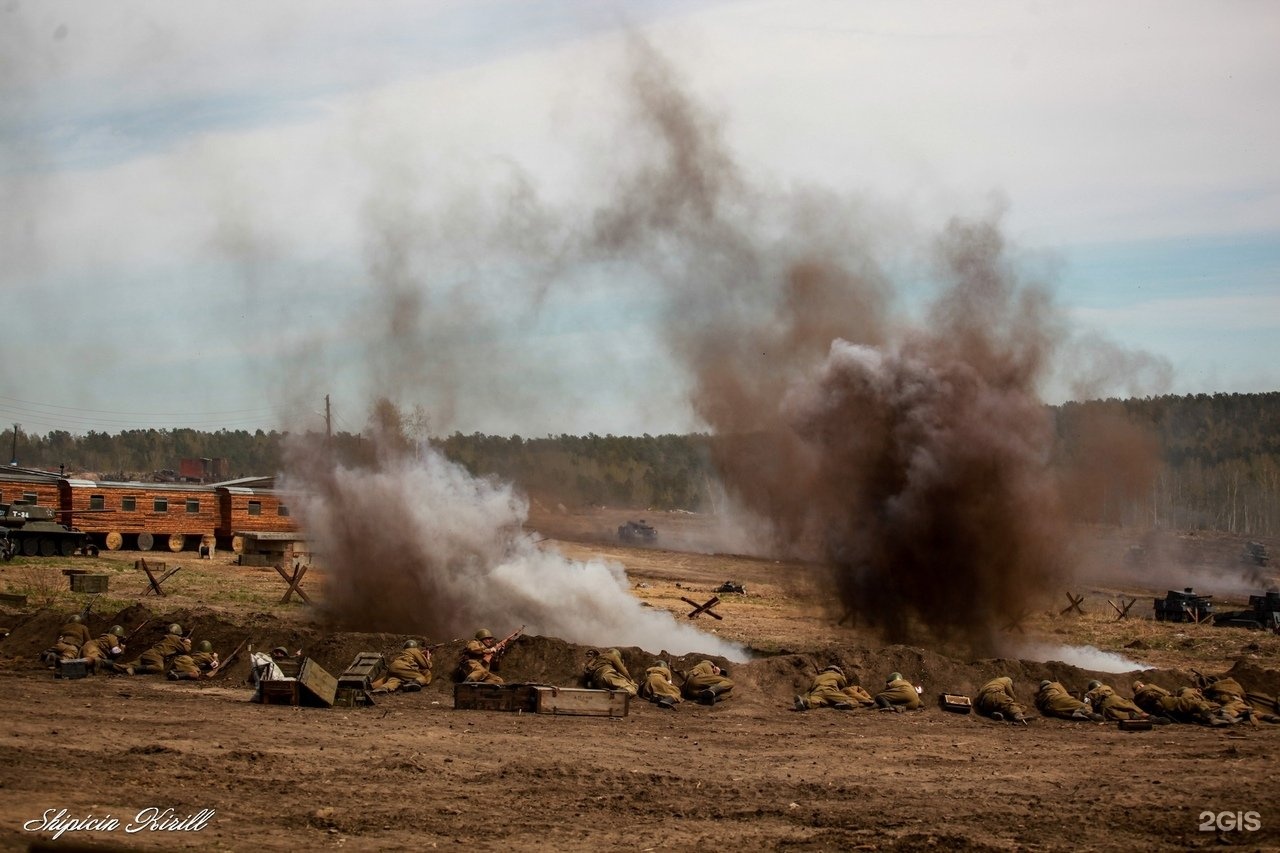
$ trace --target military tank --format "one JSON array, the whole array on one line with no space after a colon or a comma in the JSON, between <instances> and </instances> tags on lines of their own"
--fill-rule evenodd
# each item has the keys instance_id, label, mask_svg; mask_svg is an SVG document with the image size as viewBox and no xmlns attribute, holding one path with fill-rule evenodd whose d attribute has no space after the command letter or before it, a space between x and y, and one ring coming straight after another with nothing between
<instances>
[{"instance_id":1,"label":"military tank","mask_svg":"<svg viewBox=\"0 0 1280 853\"><path fill-rule=\"evenodd\" d=\"M0 558L7 561L18 555L51 557L81 554L97 556L97 548L89 542L89 535L73 527L69 527L56 521L56 511L52 508L26 503L0 504Z\"/></svg>"},{"instance_id":2,"label":"military tank","mask_svg":"<svg viewBox=\"0 0 1280 853\"><path fill-rule=\"evenodd\" d=\"M1220 626L1270 630L1280 634L1280 591L1273 590L1261 595L1249 595L1249 610L1222 612L1215 614L1214 624Z\"/></svg>"},{"instance_id":3,"label":"military tank","mask_svg":"<svg viewBox=\"0 0 1280 853\"><path fill-rule=\"evenodd\" d=\"M636 542L651 543L657 540L657 533L654 527L642 519L638 521L629 521L618 527L617 534L619 539L624 542Z\"/></svg>"},{"instance_id":4,"label":"military tank","mask_svg":"<svg viewBox=\"0 0 1280 853\"><path fill-rule=\"evenodd\" d=\"M1200 623L1210 618L1214 614L1211 595L1197 595L1191 587L1187 587L1181 592L1170 590L1164 599L1154 599L1155 620L1162 621Z\"/></svg>"}]
</instances>

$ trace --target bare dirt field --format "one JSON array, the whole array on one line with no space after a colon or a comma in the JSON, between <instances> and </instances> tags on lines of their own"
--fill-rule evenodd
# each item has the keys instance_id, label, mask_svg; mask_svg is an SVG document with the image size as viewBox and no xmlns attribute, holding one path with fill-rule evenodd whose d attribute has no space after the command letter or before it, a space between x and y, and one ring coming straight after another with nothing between
<instances>
[{"instance_id":1,"label":"bare dirt field","mask_svg":"<svg viewBox=\"0 0 1280 853\"><path fill-rule=\"evenodd\" d=\"M969 660L914 646L885 646L838 620L807 567L699 551L703 518L652 514L661 538L652 548L623 546L613 533L627 512L536 515L529 525L572 558L600 556L622 563L638 599L686 618L686 597L702 602L727 579L745 585L746 595L721 594L720 621L699 616L700 626L756 651L750 663L725 662L737 684L732 698L711 708L686 702L673 712L636 700L623 719L455 711L449 676L462 644L454 640L436 652L436 682L420 693L381 696L371 709L311 709L251 704L243 659L217 679L195 683L123 675L57 680L35 658L86 598L57 590L61 567L86 565L84 560L15 561L0 567L0 588L32 592L30 605L1 611L0 624L11 631L0 650L0 848L184 849L753 850L1148 850L1231 847L1280 850L1280 801L1275 786L1280 727L1263 724L1217 729L1178 725L1131 733L1103 724L1037 719L1025 728L940 711L933 701L940 691L972 693L993 675L1011 674L1024 701L1045 676L1081 689L1096 670L1013 658ZM304 649L331 672L341 671L360 650L393 651L402 636L326 632L306 605L278 602L286 587L275 571L236 567L228 554L203 563L184 553L161 558L182 565L165 598L142 595L146 578L131 566L139 554L103 554L92 567L111 576L111 591L96 601L90 627L148 622L132 645L143 649L176 619L226 653L242 641ZM1050 590L1011 638L1065 646L1091 645L1159 668L1149 678L1170 687L1187 681L1191 670L1234 673L1252 689L1280 693L1280 637L1251 631L1152 622L1150 600L1168 581L1133 572L1122 583L1080 582L1072 589ZM915 713L791 711L791 699L819 667L834 662L872 688L895 668L923 687L928 709ZM501 663L507 680L575 685L584 650L555 638L523 637ZM1198 537L1193 544L1206 572L1235 556L1241 540ZM1115 530L1091 537L1090 560L1122 560L1134 537ZM57 833L51 819L64 809L63 820L114 817L118 827ZM170 830L133 825L147 808L171 815ZM633 674L661 650L622 649ZM317 565L302 585L316 599L323 598L323 569ZM1107 604L1141 596L1130 619L1118 620ZM1098 674L1127 695L1134 674ZM1083 615L1065 609L1067 592L1083 596ZM688 654L671 662L680 669L701 657Z\"/></svg>"}]
</instances>

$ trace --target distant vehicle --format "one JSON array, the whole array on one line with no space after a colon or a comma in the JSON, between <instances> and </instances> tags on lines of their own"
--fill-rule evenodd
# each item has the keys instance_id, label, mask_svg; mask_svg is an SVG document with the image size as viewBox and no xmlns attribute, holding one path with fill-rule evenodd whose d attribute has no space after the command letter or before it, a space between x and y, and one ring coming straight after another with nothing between
<instances>
[{"instance_id":1,"label":"distant vehicle","mask_svg":"<svg viewBox=\"0 0 1280 853\"><path fill-rule=\"evenodd\" d=\"M1269 557L1266 546L1263 543L1251 541L1244 546L1241 556L1241 561L1253 565L1264 567L1268 565L1269 561Z\"/></svg>"},{"instance_id":2,"label":"distant vehicle","mask_svg":"<svg viewBox=\"0 0 1280 853\"><path fill-rule=\"evenodd\" d=\"M642 519L638 521L629 521L618 527L618 538L625 542L654 542L657 538L656 529Z\"/></svg>"},{"instance_id":3,"label":"distant vehicle","mask_svg":"<svg viewBox=\"0 0 1280 853\"><path fill-rule=\"evenodd\" d=\"M1250 609L1218 613L1214 618L1214 624L1218 626L1271 630L1280 634L1280 591L1271 591L1263 595L1251 595L1249 599Z\"/></svg>"},{"instance_id":4,"label":"distant vehicle","mask_svg":"<svg viewBox=\"0 0 1280 853\"><path fill-rule=\"evenodd\" d=\"M89 542L88 534L75 528L64 525L55 521L57 513L54 509L34 504L20 503L0 504L0 557L6 561L10 560L19 553L26 556L71 556L77 554L97 555L98 549Z\"/></svg>"},{"instance_id":5,"label":"distant vehicle","mask_svg":"<svg viewBox=\"0 0 1280 853\"><path fill-rule=\"evenodd\" d=\"M1164 599L1154 599L1155 619L1159 621L1186 622L1200 623L1213 616L1212 595L1196 595L1190 586L1180 592L1170 590Z\"/></svg>"}]
</instances>

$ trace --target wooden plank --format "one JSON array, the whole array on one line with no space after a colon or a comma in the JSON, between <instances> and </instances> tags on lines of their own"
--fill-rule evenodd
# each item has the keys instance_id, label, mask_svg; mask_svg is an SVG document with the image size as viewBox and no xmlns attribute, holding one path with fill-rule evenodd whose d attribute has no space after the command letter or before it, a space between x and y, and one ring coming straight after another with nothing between
<instances>
[{"instance_id":1,"label":"wooden plank","mask_svg":"<svg viewBox=\"0 0 1280 853\"><path fill-rule=\"evenodd\" d=\"M299 704L304 706L319 707L332 707L337 693L337 679L312 659L307 658L302 661L297 679Z\"/></svg>"},{"instance_id":2,"label":"wooden plank","mask_svg":"<svg viewBox=\"0 0 1280 853\"><path fill-rule=\"evenodd\" d=\"M537 707L537 698L532 685L518 684L501 685L464 682L454 685L454 708L462 710L478 710L516 712L534 712Z\"/></svg>"}]
</instances>

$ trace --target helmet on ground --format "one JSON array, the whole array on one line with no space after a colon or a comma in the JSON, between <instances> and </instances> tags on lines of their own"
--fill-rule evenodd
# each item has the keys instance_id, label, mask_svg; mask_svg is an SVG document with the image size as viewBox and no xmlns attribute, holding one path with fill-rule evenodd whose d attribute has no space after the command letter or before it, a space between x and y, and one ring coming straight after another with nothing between
<instances>
[{"instance_id":1,"label":"helmet on ground","mask_svg":"<svg viewBox=\"0 0 1280 853\"><path fill-rule=\"evenodd\" d=\"M886 684L887 683L902 679L901 673L895 671L890 674L886 680Z\"/></svg>"},{"instance_id":2,"label":"helmet on ground","mask_svg":"<svg viewBox=\"0 0 1280 853\"><path fill-rule=\"evenodd\" d=\"M474 636L475 640L492 639L493 635L488 629L482 628L477 631Z\"/></svg>"},{"instance_id":3,"label":"helmet on ground","mask_svg":"<svg viewBox=\"0 0 1280 853\"><path fill-rule=\"evenodd\" d=\"M184 632L182 626L178 623L171 623L168 628L168 633L175 635L182 635Z\"/></svg>"},{"instance_id":4,"label":"helmet on ground","mask_svg":"<svg viewBox=\"0 0 1280 853\"><path fill-rule=\"evenodd\" d=\"M115 636L120 638L124 637L124 630L122 626L116 625L117 626L112 626L108 633Z\"/></svg>"},{"instance_id":5,"label":"helmet on ground","mask_svg":"<svg viewBox=\"0 0 1280 853\"><path fill-rule=\"evenodd\" d=\"M1098 687L1102 686L1101 682L1097 680L1091 680L1087 686L1087 690L1091 691Z\"/></svg>"},{"instance_id":6,"label":"helmet on ground","mask_svg":"<svg viewBox=\"0 0 1280 853\"><path fill-rule=\"evenodd\" d=\"M416 639L409 639L404 642L403 647L405 649L417 648L420 645Z\"/></svg>"},{"instance_id":7,"label":"helmet on ground","mask_svg":"<svg viewBox=\"0 0 1280 853\"><path fill-rule=\"evenodd\" d=\"M832 664L825 667L824 671L829 671L837 673L843 676L844 674L842 669L837 665Z\"/></svg>"},{"instance_id":8,"label":"helmet on ground","mask_svg":"<svg viewBox=\"0 0 1280 853\"><path fill-rule=\"evenodd\" d=\"M1043 690L1051 685L1052 683L1051 681L1046 679L1041 681L1039 685L1039 689Z\"/></svg>"},{"instance_id":9,"label":"helmet on ground","mask_svg":"<svg viewBox=\"0 0 1280 853\"><path fill-rule=\"evenodd\" d=\"M198 646L199 651L207 653L212 652L213 648L211 642L207 640L202 640Z\"/></svg>"}]
</instances>

